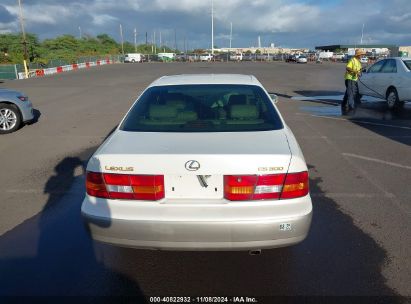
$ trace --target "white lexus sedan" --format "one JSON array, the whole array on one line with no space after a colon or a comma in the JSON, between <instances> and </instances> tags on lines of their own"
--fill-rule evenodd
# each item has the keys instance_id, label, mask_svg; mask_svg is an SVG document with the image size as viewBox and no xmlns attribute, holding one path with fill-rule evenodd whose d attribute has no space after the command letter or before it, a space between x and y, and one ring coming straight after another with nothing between
<instances>
[{"instance_id":1,"label":"white lexus sedan","mask_svg":"<svg viewBox=\"0 0 411 304\"><path fill-rule=\"evenodd\" d=\"M388 108L392 109L395 108L399 108L403 106L405 101L411 101L411 58L389 58L380 60L367 69L363 70L362 76L360 78L358 84L360 94L385 99L387 102Z\"/></svg>"},{"instance_id":2,"label":"white lexus sedan","mask_svg":"<svg viewBox=\"0 0 411 304\"><path fill-rule=\"evenodd\" d=\"M117 128L92 156L87 166L86 187L87 193L82 205L82 215L93 239L115 245L136 248L172 250L247 250L251 251L292 245L301 242L307 236L311 222L312 210L307 166L296 139L280 115L272 98L254 76L222 74L218 75L180 75L163 77L153 82L136 101Z\"/></svg>"}]
</instances>

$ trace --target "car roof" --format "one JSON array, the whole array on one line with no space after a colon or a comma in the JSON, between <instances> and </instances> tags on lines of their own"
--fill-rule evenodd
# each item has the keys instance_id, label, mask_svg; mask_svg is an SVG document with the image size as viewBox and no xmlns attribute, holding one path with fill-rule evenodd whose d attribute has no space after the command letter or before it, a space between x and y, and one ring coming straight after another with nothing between
<instances>
[{"instance_id":1,"label":"car roof","mask_svg":"<svg viewBox=\"0 0 411 304\"><path fill-rule=\"evenodd\" d=\"M262 86L260 82L252 75L234 74L184 74L180 75L176 75L164 76L154 81L149 87L156 86L179 85L212 84L232 84L249 85L253 85Z\"/></svg>"}]
</instances>

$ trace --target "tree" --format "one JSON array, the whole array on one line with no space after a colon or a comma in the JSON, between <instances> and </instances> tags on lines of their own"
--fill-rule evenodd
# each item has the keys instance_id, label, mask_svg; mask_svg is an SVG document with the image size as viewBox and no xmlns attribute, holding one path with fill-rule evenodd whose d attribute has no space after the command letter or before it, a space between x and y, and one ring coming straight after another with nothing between
<instances>
[{"instance_id":1,"label":"tree","mask_svg":"<svg viewBox=\"0 0 411 304\"><path fill-rule=\"evenodd\" d=\"M101 56L115 54L119 54L121 47L113 38L106 34L100 34L94 37L85 34L81 40L71 35L64 35L42 41L40 41L36 35L27 33L27 45L29 53L30 62L47 63L51 60L57 60L68 63L76 62L80 57L89 56ZM21 63L23 60L23 55L22 38L21 34L0 34L0 63ZM134 52L134 45L126 41L127 51ZM138 50L147 50L145 53L148 53L148 47L151 53L151 46L140 45Z\"/></svg>"}]
</instances>

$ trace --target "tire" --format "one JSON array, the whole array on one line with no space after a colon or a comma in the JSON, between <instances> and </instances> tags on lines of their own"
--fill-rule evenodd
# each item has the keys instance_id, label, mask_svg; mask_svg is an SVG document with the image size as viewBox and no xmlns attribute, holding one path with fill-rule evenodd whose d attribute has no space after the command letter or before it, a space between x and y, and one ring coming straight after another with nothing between
<instances>
[{"instance_id":1,"label":"tire","mask_svg":"<svg viewBox=\"0 0 411 304\"><path fill-rule=\"evenodd\" d=\"M130 61L133 63L135 63L135 60L133 59Z\"/></svg>"},{"instance_id":2,"label":"tire","mask_svg":"<svg viewBox=\"0 0 411 304\"><path fill-rule=\"evenodd\" d=\"M390 88L387 92L386 96L387 104L387 105L390 110L394 109L398 109L402 107L404 104L404 102L401 102L399 99L397 91L395 88Z\"/></svg>"},{"instance_id":3,"label":"tire","mask_svg":"<svg viewBox=\"0 0 411 304\"><path fill-rule=\"evenodd\" d=\"M19 110L16 106L12 104L0 103L0 134L5 134L13 132L17 130L20 126L22 122L22 119Z\"/></svg>"}]
</instances>

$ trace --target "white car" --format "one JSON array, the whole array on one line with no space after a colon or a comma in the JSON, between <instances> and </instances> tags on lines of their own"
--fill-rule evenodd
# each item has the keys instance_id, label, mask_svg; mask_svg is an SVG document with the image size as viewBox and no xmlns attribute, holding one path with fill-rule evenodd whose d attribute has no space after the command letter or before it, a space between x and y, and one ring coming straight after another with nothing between
<instances>
[{"instance_id":1,"label":"white car","mask_svg":"<svg viewBox=\"0 0 411 304\"><path fill-rule=\"evenodd\" d=\"M137 62L139 63L143 62L143 55L139 53L129 53L125 55L124 62L127 63L133 63Z\"/></svg>"},{"instance_id":2,"label":"white car","mask_svg":"<svg viewBox=\"0 0 411 304\"><path fill-rule=\"evenodd\" d=\"M361 57L360 60L361 63L366 64L370 61L369 60L368 57Z\"/></svg>"},{"instance_id":3,"label":"white car","mask_svg":"<svg viewBox=\"0 0 411 304\"><path fill-rule=\"evenodd\" d=\"M297 61L297 63L307 63L308 61L306 56L300 56L296 59Z\"/></svg>"},{"instance_id":4,"label":"white car","mask_svg":"<svg viewBox=\"0 0 411 304\"><path fill-rule=\"evenodd\" d=\"M213 55L211 54L201 54L200 57L200 61L211 61L213 59Z\"/></svg>"},{"instance_id":5,"label":"white car","mask_svg":"<svg viewBox=\"0 0 411 304\"><path fill-rule=\"evenodd\" d=\"M259 250L266 248L283 247L301 242L308 234L312 213L308 172L304 157L292 132L283 120L270 96L254 76L227 74L166 76L154 81L135 102L118 127L93 155L87 164L86 194L81 211L92 237L96 240L115 245L138 248L172 250Z\"/></svg>"},{"instance_id":6,"label":"white car","mask_svg":"<svg viewBox=\"0 0 411 304\"><path fill-rule=\"evenodd\" d=\"M401 58L391 58L383 59L378 61L367 69L364 69L358 83L360 94L385 99L387 100L387 104L390 109L402 107L405 101L411 101L411 58Z\"/></svg>"}]
</instances>

